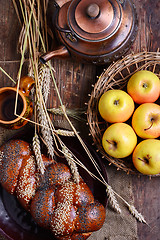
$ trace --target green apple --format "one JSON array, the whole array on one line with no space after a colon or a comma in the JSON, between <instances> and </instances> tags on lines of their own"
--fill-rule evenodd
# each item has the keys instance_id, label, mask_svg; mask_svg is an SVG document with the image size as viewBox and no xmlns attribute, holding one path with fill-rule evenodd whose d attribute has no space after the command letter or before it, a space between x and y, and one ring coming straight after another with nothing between
<instances>
[{"instance_id":1,"label":"green apple","mask_svg":"<svg viewBox=\"0 0 160 240\"><path fill-rule=\"evenodd\" d=\"M118 90L114 89L116 90L109 90L104 93L100 98L98 106L99 112L103 119L110 123L123 122L127 121L131 116L134 110L134 102L132 98L126 92L122 90Z\"/></svg>"},{"instance_id":2,"label":"green apple","mask_svg":"<svg viewBox=\"0 0 160 240\"><path fill-rule=\"evenodd\" d=\"M111 156L117 158L123 158L129 156L133 151L137 143L137 137L134 131L131 126L125 123L114 123L107 128L103 135L102 140L102 145L106 153Z\"/></svg>"},{"instance_id":3,"label":"green apple","mask_svg":"<svg viewBox=\"0 0 160 240\"><path fill-rule=\"evenodd\" d=\"M132 117L132 126L138 136L144 139L149 138L156 138L160 136L160 107L158 104L152 103L143 103L145 104L141 104L135 111Z\"/></svg>"},{"instance_id":4,"label":"green apple","mask_svg":"<svg viewBox=\"0 0 160 240\"><path fill-rule=\"evenodd\" d=\"M140 104L148 102L154 102L159 98L160 92L160 81L157 75L154 73L150 71L146 70L141 70L132 75L128 82L127 87L127 91L136 103Z\"/></svg>"},{"instance_id":5,"label":"green apple","mask_svg":"<svg viewBox=\"0 0 160 240\"><path fill-rule=\"evenodd\" d=\"M143 174L148 175L152 175L159 174L160 172L160 140L156 139L147 139L142 141L136 146L136 147L133 152L133 153L132 157L133 163L136 169Z\"/></svg>"}]
</instances>

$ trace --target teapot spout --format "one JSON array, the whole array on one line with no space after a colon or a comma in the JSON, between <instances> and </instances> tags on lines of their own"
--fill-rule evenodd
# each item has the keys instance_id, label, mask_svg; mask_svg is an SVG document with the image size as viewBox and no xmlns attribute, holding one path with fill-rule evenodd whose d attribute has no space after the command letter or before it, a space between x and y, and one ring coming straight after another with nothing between
<instances>
[{"instance_id":1,"label":"teapot spout","mask_svg":"<svg viewBox=\"0 0 160 240\"><path fill-rule=\"evenodd\" d=\"M48 52L41 56L40 57L40 62L42 62L44 64L48 61L55 57L59 58L63 59L61 58L65 58L69 57L69 52L68 50L65 46L61 46L61 47L53 51Z\"/></svg>"}]
</instances>

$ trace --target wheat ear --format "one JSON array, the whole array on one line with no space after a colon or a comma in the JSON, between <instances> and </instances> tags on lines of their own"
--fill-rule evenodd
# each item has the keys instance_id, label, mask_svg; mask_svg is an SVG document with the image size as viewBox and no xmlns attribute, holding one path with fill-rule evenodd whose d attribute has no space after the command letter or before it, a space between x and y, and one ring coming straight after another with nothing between
<instances>
[{"instance_id":1,"label":"wheat ear","mask_svg":"<svg viewBox=\"0 0 160 240\"><path fill-rule=\"evenodd\" d=\"M66 159L71 170L74 181L78 184L79 184L79 181L80 177L76 163L75 163L71 153L69 152L65 145L62 147L62 151Z\"/></svg>"},{"instance_id":2,"label":"wheat ear","mask_svg":"<svg viewBox=\"0 0 160 240\"><path fill-rule=\"evenodd\" d=\"M17 47L19 52L22 54L23 51L26 52L28 51L28 44L25 45L24 43L26 34L26 27L24 23L22 26L22 28L19 35L18 46ZM25 46L25 50L24 48Z\"/></svg>"},{"instance_id":3,"label":"wheat ear","mask_svg":"<svg viewBox=\"0 0 160 240\"><path fill-rule=\"evenodd\" d=\"M75 109L66 109L66 112L68 116L75 119L75 120L82 121L86 121L86 119L80 116L83 114L85 114L86 110L85 109L77 108ZM49 108L51 109L46 109L51 113L52 113L56 115L64 115L64 114L61 108Z\"/></svg>"},{"instance_id":4,"label":"wheat ear","mask_svg":"<svg viewBox=\"0 0 160 240\"><path fill-rule=\"evenodd\" d=\"M40 64L38 73L38 77L40 86L44 100L45 104L47 102L49 93L50 92L50 88L51 76L50 69L47 64Z\"/></svg>"},{"instance_id":5,"label":"wheat ear","mask_svg":"<svg viewBox=\"0 0 160 240\"><path fill-rule=\"evenodd\" d=\"M58 134L58 135L71 137L75 136L75 133L72 131L66 130L58 129L53 131Z\"/></svg>"},{"instance_id":6,"label":"wheat ear","mask_svg":"<svg viewBox=\"0 0 160 240\"><path fill-rule=\"evenodd\" d=\"M43 139L48 151L48 153L51 157L53 160L54 153L53 140L50 129L48 123L46 115L41 102L37 101L37 113L38 113L37 115L39 122L41 125L41 131Z\"/></svg>"},{"instance_id":7,"label":"wheat ear","mask_svg":"<svg viewBox=\"0 0 160 240\"><path fill-rule=\"evenodd\" d=\"M108 198L109 203L110 205L116 212L121 213L121 210L116 198L113 190L111 186L109 185L106 186L106 191Z\"/></svg>"},{"instance_id":8,"label":"wheat ear","mask_svg":"<svg viewBox=\"0 0 160 240\"><path fill-rule=\"evenodd\" d=\"M142 214L138 212L136 208L132 205L130 205L128 206L129 210L134 217L140 222L147 224L147 223Z\"/></svg>"},{"instance_id":9,"label":"wheat ear","mask_svg":"<svg viewBox=\"0 0 160 240\"><path fill-rule=\"evenodd\" d=\"M116 192L113 190L114 194L122 200L127 206L131 214L139 221L144 223L148 225L142 214L138 212L138 211L134 206L130 204L122 197Z\"/></svg>"},{"instance_id":10,"label":"wheat ear","mask_svg":"<svg viewBox=\"0 0 160 240\"><path fill-rule=\"evenodd\" d=\"M41 153L40 142L37 134L35 134L35 136L33 138L32 143L33 149L35 156L38 168L39 171L43 174L44 174L45 168Z\"/></svg>"}]
</instances>

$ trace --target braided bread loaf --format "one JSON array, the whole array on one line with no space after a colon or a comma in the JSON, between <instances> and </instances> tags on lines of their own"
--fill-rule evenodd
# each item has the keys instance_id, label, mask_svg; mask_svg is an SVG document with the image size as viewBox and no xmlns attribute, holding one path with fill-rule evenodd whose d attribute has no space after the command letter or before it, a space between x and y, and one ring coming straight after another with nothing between
<instances>
[{"instance_id":1,"label":"braided bread loaf","mask_svg":"<svg viewBox=\"0 0 160 240\"><path fill-rule=\"evenodd\" d=\"M75 240L84 240L88 238L94 230L95 232L102 227L105 219L105 209L102 204L95 200L91 191L81 177L80 182L78 185L73 181L70 169L65 164L49 160L46 156L42 155L46 170L44 174L40 175L37 170L34 156L29 144L22 140L11 140L0 147L0 182L3 188L5 188L9 193L14 194L25 209L30 212L32 216L39 225L47 229L50 229L56 238L62 240L68 239Z\"/></svg>"}]
</instances>

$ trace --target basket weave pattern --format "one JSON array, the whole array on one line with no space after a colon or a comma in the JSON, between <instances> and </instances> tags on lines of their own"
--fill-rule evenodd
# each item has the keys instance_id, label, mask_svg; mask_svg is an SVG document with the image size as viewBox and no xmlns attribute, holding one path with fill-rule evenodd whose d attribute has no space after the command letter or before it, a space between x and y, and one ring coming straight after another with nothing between
<instances>
[{"instance_id":1,"label":"basket weave pattern","mask_svg":"<svg viewBox=\"0 0 160 240\"><path fill-rule=\"evenodd\" d=\"M100 98L103 93L110 89L119 89L126 90L126 86L129 79L134 73L140 70L148 70L154 72L160 79L160 54L157 50L157 52L142 52L135 54L131 54L116 62L111 65L102 73L98 79L97 83L95 85L90 97L88 104L87 115L88 123L90 128L90 132L92 136L94 144L96 145L97 149L102 155L105 158L111 163L112 163L118 168L116 169L121 169L127 172L127 173L131 173L141 175L134 167L131 158L131 156L127 158L121 159L114 158L108 155L104 150L101 143L103 134L109 124L102 119L98 111L98 103Z\"/></svg>"}]
</instances>

